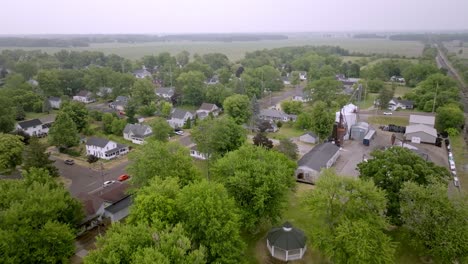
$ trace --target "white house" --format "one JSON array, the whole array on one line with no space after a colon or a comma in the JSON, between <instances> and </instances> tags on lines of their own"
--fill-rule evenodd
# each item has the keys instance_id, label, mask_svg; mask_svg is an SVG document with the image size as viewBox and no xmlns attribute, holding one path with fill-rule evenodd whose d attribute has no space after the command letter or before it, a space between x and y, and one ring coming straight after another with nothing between
<instances>
[{"instance_id":1,"label":"white house","mask_svg":"<svg viewBox=\"0 0 468 264\"><path fill-rule=\"evenodd\" d=\"M435 144L437 137L437 130L432 127L427 125L421 124L417 124L413 125L406 126L405 139L410 141L413 143L426 143Z\"/></svg>"},{"instance_id":2,"label":"white house","mask_svg":"<svg viewBox=\"0 0 468 264\"><path fill-rule=\"evenodd\" d=\"M316 146L310 151L303 156L298 162L298 167L295 172L295 176L297 181L309 183L315 184L321 173L321 170L329 168L334 165L340 154L340 148L334 144L330 143L323 143Z\"/></svg>"},{"instance_id":3,"label":"white house","mask_svg":"<svg viewBox=\"0 0 468 264\"><path fill-rule=\"evenodd\" d=\"M147 77L151 77L152 75L151 73L144 68L143 69L139 69L134 71L133 74L136 78L143 79Z\"/></svg>"},{"instance_id":4,"label":"white house","mask_svg":"<svg viewBox=\"0 0 468 264\"><path fill-rule=\"evenodd\" d=\"M435 123L435 116L416 115L410 115L409 121L409 125L413 125L420 124L426 125L432 127L434 127Z\"/></svg>"},{"instance_id":5,"label":"white house","mask_svg":"<svg viewBox=\"0 0 468 264\"><path fill-rule=\"evenodd\" d=\"M20 130L29 135L30 136L41 136L47 133L49 131L44 131L42 122L38 119L31 119L33 120L28 120L20 122L18 122L16 126L16 130Z\"/></svg>"},{"instance_id":6,"label":"white house","mask_svg":"<svg viewBox=\"0 0 468 264\"><path fill-rule=\"evenodd\" d=\"M317 143L319 139L317 135L314 133L310 131L309 131L299 137L299 141L307 143L315 144Z\"/></svg>"},{"instance_id":7,"label":"white house","mask_svg":"<svg viewBox=\"0 0 468 264\"><path fill-rule=\"evenodd\" d=\"M305 92L298 90L297 90L294 96L293 95L292 101L307 102L309 102L311 99L310 92Z\"/></svg>"},{"instance_id":8,"label":"white house","mask_svg":"<svg viewBox=\"0 0 468 264\"><path fill-rule=\"evenodd\" d=\"M414 105L414 102L410 100L403 100L395 98L393 98L389 101L388 105L388 109L394 111L398 109L413 109Z\"/></svg>"},{"instance_id":9,"label":"white house","mask_svg":"<svg viewBox=\"0 0 468 264\"><path fill-rule=\"evenodd\" d=\"M205 82L205 84L210 85L218 84L219 82L219 76L217 75L212 76L214 77L208 78Z\"/></svg>"},{"instance_id":10,"label":"white house","mask_svg":"<svg viewBox=\"0 0 468 264\"><path fill-rule=\"evenodd\" d=\"M155 94L159 97L163 98L169 101L174 94L174 87L161 87L156 89L155 90Z\"/></svg>"},{"instance_id":11,"label":"white house","mask_svg":"<svg viewBox=\"0 0 468 264\"><path fill-rule=\"evenodd\" d=\"M190 136L185 136L181 138L180 138L179 142L184 146L190 149L190 156L197 159L205 160L207 157L207 155L201 152L197 149L197 145L192 141Z\"/></svg>"},{"instance_id":12,"label":"white house","mask_svg":"<svg viewBox=\"0 0 468 264\"><path fill-rule=\"evenodd\" d=\"M60 97L49 97L48 100L50 104L51 108L55 109L59 109L61 105L62 101Z\"/></svg>"},{"instance_id":13,"label":"white house","mask_svg":"<svg viewBox=\"0 0 468 264\"><path fill-rule=\"evenodd\" d=\"M291 115L287 114L282 111L274 109L263 109L261 110L260 111L259 118L263 120L272 121L280 121L285 122L292 121L296 121L297 117L296 115Z\"/></svg>"},{"instance_id":14,"label":"white house","mask_svg":"<svg viewBox=\"0 0 468 264\"><path fill-rule=\"evenodd\" d=\"M87 155L93 155L99 158L109 160L128 153L129 149L128 146L116 143L116 142L101 138L91 137L86 140L86 151Z\"/></svg>"},{"instance_id":15,"label":"white house","mask_svg":"<svg viewBox=\"0 0 468 264\"><path fill-rule=\"evenodd\" d=\"M291 74L287 74L287 75L282 77L283 84L285 85L289 85L291 84L290 75Z\"/></svg>"},{"instance_id":16,"label":"white house","mask_svg":"<svg viewBox=\"0 0 468 264\"><path fill-rule=\"evenodd\" d=\"M303 71L299 72L299 78L302 82L303 81L307 80L307 72Z\"/></svg>"},{"instance_id":17,"label":"white house","mask_svg":"<svg viewBox=\"0 0 468 264\"><path fill-rule=\"evenodd\" d=\"M210 113L214 116L218 116L219 112L220 109L214 104L207 103L203 103L200 107L196 112L198 118L203 119L207 117Z\"/></svg>"},{"instance_id":18,"label":"white house","mask_svg":"<svg viewBox=\"0 0 468 264\"><path fill-rule=\"evenodd\" d=\"M73 100L76 101L82 102L88 104L86 103L91 103L96 101L93 97L92 93L88 91L84 90L81 90L77 95L73 96Z\"/></svg>"},{"instance_id":19,"label":"white house","mask_svg":"<svg viewBox=\"0 0 468 264\"><path fill-rule=\"evenodd\" d=\"M112 93L113 89L114 88L106 87L100 87L98 92L96 94L97 96L102 97L106 97Z\"/></svg>"},{"instance_id":20,"label":"white house","mask_svg":"<svg viewBox=\"0 0 468 264\"><path fill-rule=\"evenodd\" d=\"M188 119L194 119L194 114L189 111L178 109L177 108L172 110L171 119L168 120L169 125L174 128L179 128L184 126Z\"/></svg>"},{"instance_id":21,"label":"white house","mask_svg":"<svg viewBox=\"0 0 468 264\"><path fill-rule=\"evenodd\" d=\"M129 98L125 96L117 96L116 100L113 102L109 104L109 108L110 107L119 111L125 111L125 109L128 103Z\"/></svg>"},{"instance_id":22,"label":"white house","mask_svg":"<svg viewBox=\"0 0 468 264\"><path fill-rule=\"evenodd\" d=\"M39 119L42 124L42 136L44 136L48 134L49 132L49 130L53 123L55 122L56 116L55 114L50 114L52 115L49 115L42 117Z\"/></svg>"},{"instance_id":23,"label":"white house","mask_svg":"<svg viewBox=\"0 0 468 264\"><path fill-rule=\"evenodd\" d=\"M123 131L123 137L127 140L131 141L136 144L142 144L145 142L145 138L151 135L152 135L152 128L146 125L136 124L127 124Z\"/></svg>"},{"instance_id":24,"label":"white house","mask_svg":"<svg viewBox=\"0 0 468 264\"><path fill-rule=\"evenodd\" d=\"M390 79L391 82L404 83L405 83L405 78L404 78L400 76L392 76Z\"/></svg>"}]
</instances>

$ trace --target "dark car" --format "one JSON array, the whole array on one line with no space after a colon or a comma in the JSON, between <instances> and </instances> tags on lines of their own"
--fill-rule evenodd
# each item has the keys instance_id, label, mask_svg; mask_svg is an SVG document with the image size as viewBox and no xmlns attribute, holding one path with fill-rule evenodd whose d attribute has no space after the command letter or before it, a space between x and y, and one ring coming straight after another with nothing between
<instances>
[{"instance_id":1,"label":"dark car","mask_svg":"<svg viewBox=\"0 0 468 264\"><path fill-rule=\"evenodd\" d=\"M69 160L65 160L64 163L68 165L74 165L74 160L68 159Z\"/></svg>"}]
</instances>

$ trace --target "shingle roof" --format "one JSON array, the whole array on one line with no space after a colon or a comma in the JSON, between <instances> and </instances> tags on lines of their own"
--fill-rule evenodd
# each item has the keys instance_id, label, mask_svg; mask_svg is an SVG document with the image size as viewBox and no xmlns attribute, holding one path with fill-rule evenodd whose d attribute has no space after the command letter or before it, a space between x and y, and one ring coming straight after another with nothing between
<instances>
[{"instance_id":1,"label":"shingle roof","mask_svg":"<svg viewBox=\"0 0 468 264\"><path fill-rule=\"evenodd\" d=\"M437 130L427 125L421 124L417 124L413 125L410 125L406 127L406 131L405 134L419 132L423 132L432 136L437 137Z\"/></svg>"},{"instance_id":2,"label":"shingle roof","mask_svg":"<svg viewBox=\"0 0 468 264\"><path fill-rule=\"evenodd\" d=\"M263 109L261 110L260 111L260 116L272 117L279 118L289 117L289 115L281 111L273 109Z\"/></svg>"},{"instance_id":3,"label":"shingle roof","mask_svg":"<svg viewBox=\"0 0 468 264\"><path fill-rule=\"evenodd\" d=\"M171 117L177 119L184 119L185 116L188 111L176 108L176 109L173 110Z\"/></svg>"},{"instance_id":4,"label":"shingle roof","mask_svg":"<svg viewBox=\"0 0 468 264\"><path fill-rule=\"evenodd\" d=\"M131 206L133 202L131 195L128 195L128 196L117 202L105 208L105 211L107 211L113 214L114 214L120 211L125 208L127 208Z\"/></svg>"},{"instance_id":5,"label":"shingle roof","mask_svg":"<svg viewBox=\"0 0 468 264\"><path fill-rule=\"evenodd\" d=\"M415 115L410 115L409 122L410 123L425 124L434 126L435 122L435 117L433 116Z\"/></svg>"},{"instance_id":6,"label":"shingle roof","mask_svg":"<svg viewBox=\"0 0 468 264\"><path fill-rule=\"evenodd\" d=\"M212 109L218 107L214 104L208 103L203 103L198 110L210 111L214 110Z\"/></svg>"},{"instance_id":7,"label":"shingle roof","mask_svg":"<svg viewBox=\"0 0 468 264\"><path fill-rule=\"evenodd\" d=\"M128 97L124 96L117 96L116 100L114 101L119 102L128 102Z\"/></svg>"},{"instance_id":8,"label":"shingle roof","mask_svg":"<svg viewBox=\"0 0 468 264\"><path fill-rule=\"evenodd\" d=\"M87 138L86 145L91 146L96 146L101 147L101 148L106 146L108 144L109 140L101 138L93 137Z\"/></svg>"},{"instance_id":9,"label":"shingle roof","mask_svg":"<svg viewBox=\"0 0 468 264\"><path fill-rule=\"evenodd\" d=\"M316 146L310 151L303 156L298 162L298 165L308 167L316 171L320 171L320 169L326 167L328 161L338 152L340 148L334 144L330 143L323 143Z\"/></svg>"},{"instance_id":10,"label":"shingle roof","mask_svg":"<svg viewBox=\"0 0 468 264\"><path fill-rule=\"evenodd\" d=\"M318 137L314 132L310 131L309 131L304 134L302 135L307 135L311 136L315 138L319 138Z\"/></svg>"},{"instance_id":11,"label":"shingle roof","mask_svg":"<svg viewBox=\"0 0 468 264\"><path fill-rule=\"evenodd\" d=\"M149 135L148 133L146 136L145 132L149 129L151 130L151 128L150 127L146 125L136 124L127 124L123 132L124 134L128 134L131 131L135 136L143 138L144 137Z\"/></svg>"},{"instance_id":12,"label":"shingle roof","mask_svg":"<svg viewBox=\"0 0 468 264\"><path fill-rule=\"evenodd\" d=\"M155 91L156 94L165 94L171 96L175 95L174 94L174 88L172 87L160 87L159 89L158 87Z\"/></svg>"},{"instance_id":13,"label":"shingle roof","mask_svg":"<svg viewBox=\"0 0 468 264\"><path fill-rule=\"evenodd\" d=\"M20 122L18 122L18 124L22 129L26 129L30 127L39 126L37 125L42 125L42 122L38 119L31 119L33 120L28 120Z\"/></svg>"},{"instance_id":14,"label":"shingle roof","mask_svg":"<svg viewBox=\"0 0 468 264\"><path fill-rule=\"evenodd\" d=\"M285 222L282 227L273 228L269 232L267 236L267 240L269 241L270 246L272 246L286 250L291 250L304 248L306 245L306 237L303 231L293 227L289 222Z\"/></svg>"},{"instance_id":15,"label":"shingle roof","mask_svg":"<svg viewBox=\"0 0 468 264\"><path fill-rule=\"evenodd\" d=\"M60 102L61 100L61 98L59 97L49 97L48 100L51 101Z\"/></svg>"},{"instance_id":16,"label":"shingle roof","mask_svg":"<svg viewBox=\"0 0 468 264\"><path fill-rule=\"evenodd\" d=\"M81 90L76 96L86 97L91 96L91 93L89 91L85 90Z\"/></svg>"}]
</instances>

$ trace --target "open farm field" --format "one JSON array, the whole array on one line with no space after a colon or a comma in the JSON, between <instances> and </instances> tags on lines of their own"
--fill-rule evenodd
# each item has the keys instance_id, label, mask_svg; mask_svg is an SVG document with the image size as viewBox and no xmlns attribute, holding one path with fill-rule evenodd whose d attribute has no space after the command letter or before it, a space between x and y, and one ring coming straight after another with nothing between
<instances>
[{"instance_id":1,"label":"open farm field","mask_svg":"<svg viewBox=\"0 0 468 264\"><path fill-rule=\"evenodd\" d=\"M359 52L367 54L377 53L386 54L396 54L408 57L416 57L420 56L424 47L423 44L415 41L394 41L382 39L362 39L340 38L292 38L285 40L277 40L242 42L191 42L187 41L173 42L124 43L105 43L93 44L89 47L67 48L70 50L90 50L101 51L106 54L110 54L114 53L129 59L136 59L146 55L157 54L163 52L168 52L172 54L176 54L184 50L189 51L192 55L196 53L203 54L215 52L219 52L227 55L230 60L238 60L242 58L246 52L264 49L269 49L292 46L315 45L313 46L328 45L339 46L353 52ZM54 53L64 48L49 47L39 48L5 47L0 47L0 51L8 49L42 50L49 53Z\"/></svg>"},{"instance_id":2,"label":"open farm field","mask_svg":"<svg viewBox=\"0 0 468 264\"><path fill-rule=\"evenodd\" d=\"M454 53L455 54L459 57L464 59L468 59L468 47L466 43L465 43L463 47L459 47L459 45L458 43L450 42L443 42L444 46L447 48L450 53ZM459 54L459 51L462 50L462 54Z\"/></svg>"}]
</instances>

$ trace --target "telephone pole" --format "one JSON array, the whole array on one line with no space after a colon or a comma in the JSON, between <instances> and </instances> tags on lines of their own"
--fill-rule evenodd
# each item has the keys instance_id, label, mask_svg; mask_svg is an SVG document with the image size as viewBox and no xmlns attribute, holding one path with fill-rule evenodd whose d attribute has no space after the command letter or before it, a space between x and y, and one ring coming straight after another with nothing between
<instances>
[{"instance_id":1,"label":"telephone pole","mask_svg":"<svg viewBox=\"0 0 468 264\"><path fill-rule=\"evenodd\" d=\"M438 89L438 87L439 85L437 81L436 88L436 89L434 97L432 112L433 113L435 112L436 100Z\"/></svg>"}]
</instances>

